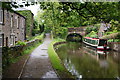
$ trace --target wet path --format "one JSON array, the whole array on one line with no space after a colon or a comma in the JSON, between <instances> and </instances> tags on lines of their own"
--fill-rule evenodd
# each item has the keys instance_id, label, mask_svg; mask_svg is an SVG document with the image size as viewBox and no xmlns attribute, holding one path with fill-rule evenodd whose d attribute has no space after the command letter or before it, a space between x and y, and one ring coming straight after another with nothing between
<instances>
[{"instance_id":1,"label":"wet path","mask_svg":"<svg viewBox=\"0 0 120 80\"><path fill-rule=\"evenodd\" d=\"M46 37L42 45L38 46L31 54L30 57L27 62L24 68L22 73L21 78L57 78L57 76L53 69L51 65L47 51L48 46L51 41L50 36L49 34L46 34Z\"/></svg>"}]
</instances>

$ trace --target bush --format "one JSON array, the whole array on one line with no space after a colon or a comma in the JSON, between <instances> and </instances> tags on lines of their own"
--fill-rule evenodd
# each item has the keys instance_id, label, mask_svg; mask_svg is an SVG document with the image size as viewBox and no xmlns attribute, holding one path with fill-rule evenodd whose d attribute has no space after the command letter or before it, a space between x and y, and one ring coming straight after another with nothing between
<instances>
[{"instance_id":1,"label":"bush","mask_svg":"<svg viewBox=\"0 0 120 80\"><path fill-rule=\"evenodd\" d=\"M22 45L20 46L26 45L26 43L22 41L18 41L16 44L17 45Z\"/></svg>"},{"instance_id":2,"label":"bush","mask_svg":"<svg viewBox=\"0 0 120 80\"><path fill-rule=\"evenodd\" d=\"M68 29L64 27L61 27L61 29L58 34L57 36L58 36L63 39L66 37L68 30L67 32Z\"/></svg>"},{"instance_id":3,"label":"bush","mask_svg":"<svg viewBox=\"0 0 120 80\"><path fill-rule=\"evenodd\" d=\"M87 35L85 36L87 37L98 38L98 36L96 32L92 31Z\"/></svg>"},{"instance_id":4,"label":"bush","mask_svg":"<svg viewBox=\"0 0 120 80\"><path fill-rule=\"evenodd\" d=\"M33 37L29 38L29 41L37 39L42 40L43 40L44 36L44 33L40 34L39 34Z\"/></svg>"},{"instance_id":5,"label":"bush","mask_svg":"<svg viewBox=\"0 0 120 80\"><path fill-rule=\"evenodd\" d=\"M120 39L109 39L108 42L120 42Z\"/></svg>"},{"instance_id":6,"label":"bush","mask_svg":"<svg viewBox=\"0 0 120 80\"><path fill-rule=\"evenodd\" d=\"M111 26L109 30L112 31L117 30L115 31L120 31L120 26L119 21L112 20L110 21L111 25Z\"/></svg>"},{"instance_id":7,"label":"bush","mask_svg":"<svg viewBox=\"0 0 120 80\"><path fill-rule=\"evenodd\" d=\"M117 30L113 30L113 31L106 32L105 35L114 34L112 33L117 33L118 31Z\"/></svg>"},{"instance_id":8,"label":"bush","mask_svg":"<svg viewBox=\"0 0 120 80\"><path fill-rule=\"evenodd\" d=\"M100 24L97 24L93 25L93 27L89 26L86 28L86 30L87 34L91 32L91 31L98 32L100 27Z\"/></svg>"},{"instance_id":9,"label":"bush","mask_svg":"<svg viewBox=\"0 0 120 80\"><path fill-rule=\"evenodd\" d=\"M42 34L34 37L34 39L37 39L42 40L44 37L44 33L42 33Z\"/></svg>"}]
</instances>

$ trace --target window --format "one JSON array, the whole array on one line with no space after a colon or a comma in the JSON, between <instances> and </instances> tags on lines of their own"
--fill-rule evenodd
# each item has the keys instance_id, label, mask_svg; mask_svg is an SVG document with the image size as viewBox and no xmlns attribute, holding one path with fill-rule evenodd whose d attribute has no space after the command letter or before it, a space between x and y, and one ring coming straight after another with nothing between
<instances>
[{"instance_id":1,"label":"window","mask_svg":"<svg viewBox=\"0 0 120 80\"><path fill-rule=\"evenodd\" d=\"M97 41L96 39L95 44L98 45L98 40Z\"/></svg>"},{"instance_id":2,"label":"window","mask_svg":"<svg viewBox=\"0 0 120 80\"><path fill-rule=\"evenodd\" d=\"M12 35L9 37L11 38L10 45L13 46L15 45L15 37L16 36Z\"/></svg>"},{"instance_id":3,"label":"window","mask_svg":"<svg viewBox=\"0 0 120 80\"><path fill-rule=\"evenodd\" d=\"M94 45L95 44L95 40L93 40L90 42Z\"/></svg>"},{"instance_id":4,"label":"window","mask_svg":"<svg viewBox=\"0 0 120 80\"><path fill-rule=\"evenodd\" d=\"M4 34L0 34L0 47L4 46Z\"/></svg>"},{"instance_id":5,"label":"window","mask_svg":"<svg viewBox=\"0 0 120 80\"><path fill-rule=\"evenodd\" d=\"M13 27L13 15L11 15L11 27Z\"/></svg>"},{"instance_id":6,"label":"window","mask_svg":"<svg viewBox=\"0 0 120 80\"><path fill-rule=\"evenodd\" d=\"M0 24L3 24L3 9L0 8Z\"/></svg>"},{"instance_id":7,"label":"window","mask_svg":"<svg viewBox=\"0 0 120 80\"><path fill-rule=\"evenodd\" d=\"M0 47L2 47L2 35L0 33Z\"/></svg>"},{"instance_id":8,"label":"window","mask_svg":"<svg viewBox=\"0 0 120 80\"><path fill-rule=\"evenodd\" d=\"M19 17L17 17L17 29L19 29Z\"/></svg>"},{"instance_id":9,"label":"window","mask_svg":"<svg viewBox=\"0 0 120 80\"><path fill-rule=\"evenodd\" d=\"M99 42L99 46L105 46L103 45L107 43L107 41L105 40L100 40Z\"/></svg>"}]
</instances>

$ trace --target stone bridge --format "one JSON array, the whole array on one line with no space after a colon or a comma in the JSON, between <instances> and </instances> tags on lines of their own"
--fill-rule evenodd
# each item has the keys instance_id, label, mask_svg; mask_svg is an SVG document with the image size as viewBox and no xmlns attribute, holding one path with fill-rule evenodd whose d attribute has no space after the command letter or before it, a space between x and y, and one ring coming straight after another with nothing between
<instances>
[{"instance_id":1,"label":"stone bridge","mask_svg":"<svg viewBox=\"0 0 120 80\"><path fill-rule=\"evenodd\" d=\"M85 33L86 27L71 27L73 28L68 28L68 35L71 34L75 34L73 33L80 34L82 36L83 36L87 33Z\"/></svg>"},{"instance_id":2,"label":"stone bridge","mask_svg":"<svg viewBox=\"0 0 120 80\"><path fill-rule=\"evenodd\" d=\"M74 42L78 41L78 42L82 41L82 35L83 37L86 33L85 34L86 27L71 27L73 28L68 28L68 34L66 38L67 41L76 41Z\"/></svg>"}]
</instances>

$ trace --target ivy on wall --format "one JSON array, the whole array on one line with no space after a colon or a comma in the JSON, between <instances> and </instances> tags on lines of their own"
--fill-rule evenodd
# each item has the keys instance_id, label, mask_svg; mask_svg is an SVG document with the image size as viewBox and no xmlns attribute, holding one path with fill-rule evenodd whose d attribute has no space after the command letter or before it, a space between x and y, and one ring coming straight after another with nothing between
<instances>
[{"instance_id":1,"label":"ivy on wall","mask_svg":"<svg viewBox=\"0 0 120 80\"><path fill-rule=\"evenodd\" d=\"M26 10L22 11L17 11L17 12L26 17L26 37L29 38L32 36L33 23L33 15L30 10Z\"/></svg>"}]
</instances>

